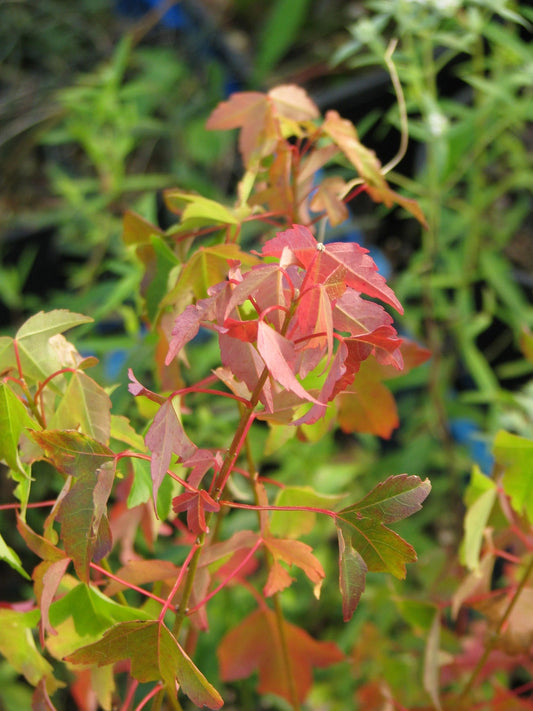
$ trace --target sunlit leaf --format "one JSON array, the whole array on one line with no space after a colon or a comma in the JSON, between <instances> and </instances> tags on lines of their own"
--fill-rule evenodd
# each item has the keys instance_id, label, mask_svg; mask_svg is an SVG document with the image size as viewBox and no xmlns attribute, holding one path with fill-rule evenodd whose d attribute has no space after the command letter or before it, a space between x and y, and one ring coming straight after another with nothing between
<instances>
[{"instance_id":1,"label":"sunlit leaf","mask_svg":"<svg viewBox=\"0 0 533 711\"><path fill-rule=\"evenodd\" d=\"M373 572L388 572L401 579L406 576L406 564L415 561L417 557L414 548L384 524L400 520L418 511L429 492L431 487L428 479L422 482L418 477L405 475L390 477L376 486L368 495L354 505L345 508L337 513L336 520L339 542L340 585L343 596L343 611L345 619L349 619L354 612L364 587L364 581L367 570Z\"/></svg>"},{"instance_id":2,"label":"sunlit leaf","mask_svg":"<svg viewBox=\"0 0 533 711\"><path fill-rule=\"evenodd\" d=\"M461 562L469 569L475 571L479 570L481 549L486 527L497 496L496 485L488 477L484 476L478 468L474 466L472 474L472 480L468 490L469 494L468 507L464 519L464 534L459 553ZM472 491L477 492L474 499Z\"/></svg>"},{"instance_id":3,"label":"sunlit leaf","mask_svg":"<svg viewBox=\"0 0 533 711\"><path fill-rule=\"evenodd\" d=\"M51 693L62 685L53 676L53 670L51 665L37 650L32 633L39 621L39 611L22 612L4 608L0 610L0 652L14 669L24 677L33 686L37 685L41 679L45 680L47 689Z\"/></svg>"},{"instance_id":4,"label":"sunlit leaf","mask_svg":"<svg viewBox=\"0 0 533 711\"><path fill-rule=\"evenodd\" d=\"M271 554L275 563L282 561L289 565L294 565L300 568L304 572L315 587L315 596L319 596L320 588L325 575L322 565L312 552L312 548L301 541L286 539L282 539L269 536L263 539L264 544ZM284 583L279 589L271 578L273 577L272 572L266 585L265 596L269 596L275 592L284 588Z\"/></svg>"},{"instance_id":5,"label":"sunlit leaf","mask_svg":"<svg viewBox=\"0 0 533 711\"><path fill-rule=\"evenodd\" d=\"M28 580L30 580L30 576L26 572L22 566L21 560L17 553L9 546L6 543L2 535L0 533L0 560L5 561L8 565L22 576Z\"/></svg>"},{"instance_id":6,"label":"sunlit leaf","mask_svg":"<svg viewBox=\"0 0 533 711\"><path fill-rule=\"evenodd\" d=\"M336 242L325 245L319 245L308 228L301 225L294 225L292 229L281 232L263 246L262 254L280 258L284 249L292 256L292 262L300 264L303 268L311 272L313 282L322 283L340 268L343 272L345 284L357 291L381 300L403 313L402 307L395 295L378 271L375 263L366 250L355 243Z\"/></svg>"},{"instance_id":7,"label":"sunlit leaf","mask_svg":"<svg viewBox=\"0 0 533 711\"><path fill-rule=\"evenodd\" d=\"M317 514L309 511L298 510L300 511L273 511L270 523L270 530L273 535L285 538L297 538L310 532L314 527ZM307 486L297 487L288 486L280 490L275 501L275 506L291 506L320 508L328 510L334 507L337 502L341 499L343 495L327 495L319 493Z\"/></svg>"},{"instance_id":8,"label":"sunlit leaf","mask_svg":"<svg viewBox=\"0 0 533 711\"><path fill-rule=\"evenodd\" d=\"M111 535L106 513L107 503L115 477L115 459L113 453L104 445L78 432L46 431L40 432L32 431L32 437L42 448L46 456L59 470L72 477L70 485L57 510L57 519L61 524L61 537L64 543L66 552L72 559L77 572L82 580L89 581L89 567L92 560L99 560L108 553L111 547Z\"/></svg>"},{"instance_id":9,"label":"sunlit leaf","mask_svg":"<svg viewBox=\"0 0 533 711\"><path fill-rule=\"evenodd\" d=\"M59 599L51 604L49 614L51 624L55 627L59 626L67 617L72 617L76 631L80 637L88 635L99 635L117 623L142 619L149 620L149 616L137 607L131 607L117 603L92 586L84 584L79 584Z\"/></svg>"},{"instance_id":10,"label":"sunlit leaf","mask_svg":"<svg viewBox=\"0 0 533 711\"><path fill-rule=\"evenodd\" d=\"M62 365L57 353L49 344L49 339L56 334L61 333L77 325L93 321L90 317L70 312L66 310L55 310L48 312L41 312L29 318L17 331L14 341L4 342L0 352L0 372L10 369L17 371L17 362L14 343L16 342L22 370L27 381L42 382L50 375L60 369Z\"/></svg>"},{"instance_id":11,"label":"sunlit leaf","mask_svg":"<svg viewBox=\"0 0 533 711\"><path fill-rule=\"evenodd\" d=\"M26 427L36 427L36 422L31 418L23 404L7 384L0 382L0 460L3 460L11 469L16 470L23 474L25 473L22 467L19 457L18 446L21 435Z\"/></svg>"},{"instance_id":12,"label":"sunlit leaf","mask_svg":"<svg viewBox=\"0 0 533 711\"><path fill-rule=\"evenodd\" d=\"M224 280L228 273L231 261L238 261L242 264L250 266L259 262L258 258L242 251L236 244L231 243L198 248L184 266L175 289L183 291L190 290L196 299L206 298L208 290L211 286ZM165 302L170 302L173 294L171 290Z\"/></svg>"},{"instance_id":13,"label":"sunlit leaf","mask_svg":"<svg viewBox=\"0 0 533 711\"><path fill-rule=\"evenodd\" d=\"M343 515L356 513L360 516L368 517L384 523L390 523L399 521L410 516L421 509L422 503L429 494L431 487L429 480L421 481L418 476L402 474L401 475L391 476L376 485L369 494L355 504L344 509L339 513Z\"/></svg>"},{"instance_id":14,"label":"sunlit leaf","mask_svg":"<svg viewBox=\"0 0 533 711\"><path fill-rule=\"evenodd\" d=\"M206 706L211 709L219 709L224 703L215 688L209 683L187 655L167 628L156 621L133 621L116 624L97 642L80 649L67 657L67 661L73 664L94 664L101 666L127 659L131 661L131 675L140 682L163 681L169 694L175 695L175 687L177 682L182 690L197 706Z\"/></svg>"},{"instance_id":15,"label":"sunlit leaf","mask_svg":"<svg viewBox=\"0 0 533 711\"><path fill-rule=\"evenodd\" d=\"M184 430L174 406L172 398L168 398L163 404L157 413L146 435L145 441L147 446L152 452L151 472L152 476L154 504L157 500L157 493L169 467L173 453L183 459L189 458L197 448L187 436Z\"/></svg>"},{"instance_id":16,"label":"sunlit leaf","mask_svg":"<svg viewBox=\"0 0 533 711\"><path fill-rule=\"evenodd\" d=\"M132 245L145 244L150 244L150 240L153 235L163 235L163 231L133 211L128 210L124 213L123 224L123 238L126 244Z\"/></svg>"},{"instance_id":17,"label":"sunlit leaf","mask_svg":"<svg viewBox=\"0 0 533 711\"><path fill-rule=\"evenodd\" d=\"M366 376L365 362L361 365L362 369L355 377L353 385L337 396L338 412L337 417L339 425L344 432L356 432L374 434L388 440L399 425L399 419L396 404L393 396L389 389L379 380Z\"/></svg>"},{"instance_id":18,"label":"sunlit leaf","mask_svg":"<svg viewBox=\"0 0 533 711\"><path fill-rule=\"evenodd\" d=\"M525 513L533 524L533 469L530 464L533 456L533 441L501 430L495 438L494 447L494 454L499 465L504 467L503 486L506 493L510 498L513 508L520 514Z\"/></svg>"},{"instance_id":19,"label":"sunlit leaf","mask_svg":"<svg viewBox=\"0 0 533 711\"><path fill-rule=\"evenodd\" d=\"M111 420L111 400L103 388L83 372L75 372L71 376L62 398L53 416L48 423L48 428L61 430L78 429L99 442L107 444L109 440Z\"/></svg>"}]
</instances>

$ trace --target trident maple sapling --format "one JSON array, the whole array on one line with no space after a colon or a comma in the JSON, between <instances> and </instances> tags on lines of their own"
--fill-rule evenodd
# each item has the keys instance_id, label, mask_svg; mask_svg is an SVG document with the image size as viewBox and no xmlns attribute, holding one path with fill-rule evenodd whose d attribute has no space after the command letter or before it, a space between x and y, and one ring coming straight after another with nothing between
<instances>
[{"instance_id":1,"label":"trident maple sapling","mask_svg":"<svg viewBox=\"0 0 533 711\"><path fill-rule=\"evenodd\" d=\"M296 87L279 87L266 94L239 94L217 108L209 122L209 128L241 127L240 146L246 168L234 209L181 190L167 193L168 205L180 213L180 222L165 233L130 213L125 219L125 237L147 269L143 287L146 322L159 335L154 374L164 385L162 394L141 383L132 367L129 391L150 415L143 438L126 418L110 415L111 403L104 390L83 372L91 364L58 334L86 319L63 311L40 314L0 344L1 386L0 415L11 423L0 452L18 485L19 531L26 544L43 561L34 569L34 616L11 609L0 610L0 621L40 627L40 641L52 658L65 661L75 680L71 689L83 709L96 702L103 708L139 709L151 700L178 709L178 692L198 706L219 709L223 697L201 671L203 659L195 657L198 636L209 629L210 611L239 585L256 607L220 638L217 651L221 681L231 682L259 672L259 693L276 693L297 709L312 687L312 668L329 666L345 658L336 643L316 639L284 617L280 594L294 583L292 571L299 567L318 598L327 573L312 547L300 539L319 516L329 520L338 537L339 582L344 620L351 619L364 589L367 572L388 572L401 579L417 553L387 526L418 511L431 488L428 481L404 474L389 477L358 502L338 510L337 501L307 488L283 498L284 481L263 477L249 441L256 427L284 428L304 440L318 423L339 424L346 431L372 431L388 437L398 421L393 400L382 382L427 359L427 351L401 339L385 306L402 313L402 307L366 250L355 243L320 243L312 233L317 219L341 220L353 188L364 189L378 202L399 203L420 218L417 206L389 190L375 155L361 145L354 127L331 111L322 122L312 101ZM6 640L0 635L0 650L36 689L33 708L53 708L50 697L59 685L53 669L30 640ZM187 424L199 395L231 404L236 414L234 430L222 447L197 443ZM38 460L47 460L65 481L39 533L25 519L32 491L30 474ZM218 340L220 364L200 382L185 385L182 373L188 346L201 330L212 332ZM312 183L317 170L342 155L359 173L352 182L328 176L318 188ZM264 241L248 253L235 244L247 222L254 219L265 225ZM257 516L255 527L240 524L243 509ZM293 523L282 532L274 517L284 516ZM118 682L113 669L128 674L125 687ZM25 572L11 550L6 560ZM213 242L190 249L194 242L208 236ZM21 654L31 658L31 669L20 665ZM367 397L369 382L377 395Z\"/></svg>"}]
</instances>

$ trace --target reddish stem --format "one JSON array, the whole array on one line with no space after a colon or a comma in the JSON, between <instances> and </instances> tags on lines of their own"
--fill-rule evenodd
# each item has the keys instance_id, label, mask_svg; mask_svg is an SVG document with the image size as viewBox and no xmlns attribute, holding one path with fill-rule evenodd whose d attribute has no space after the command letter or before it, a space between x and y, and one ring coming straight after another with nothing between
<instances>
[{"instance_id":1,"label":"reddish stem","mask_svg":"<svg viewBox=\"0 0 533 711\"><path fill-rule=\"evenodd\" d=\"M238 565L218 586L193 607L188 609L188 614L192 614L202 607L232 580L253 556L260 547L262 543L262 539L259 539L242 561Z\"/></svg>"},{"instance_id":2,"label":"reddish stem","mask_svg":"<svg viewBox=\"0 0 533 711\"><path fill-rule=\"evenodd\" d=\"M246 504L223 500L219 500L219 504L222 506L226 506L230 508L236 508L249 510L266 511L298 511L321 514L328 516L333 519L337 519L338 515L336 512L329 510L315 507L301 506L287 506L265 505Z\"/></svg>"},{"instance_id":3,"label":"reddish stem","mask_svg":"<svg viewBox=\"0 0 533 711\"><path fill-rule=\"evenodd\" d=\"M134 711L141 711L151 699L155 697L158 693L164 689L163 684L159 683L154 686L154 687L142 700L136 707Z\"/></svg>"},{"instance_id":4,"label":"reddish stem","mask_svg":"<svg viewBox=\"0 0 533 711\"><path fill-rule=\"evenodd\" d=\"M26 508L52 507L56 504L56 500L49 500L51 501L46 501L27 504ZM18 509L22 508L20 503L13 503L11 504L4 504L0 505L0 510Z\"/></svg>"},{"instance_id":5,"label":"reddish stem","mask_svg":"<svg viewBox=\"0 0 533 711\"><path fill-rule=\"evenodd\" d=\"M128 588L137 592L156 601L161 604L166 604L166 600L155 595L134 584L127 581L117 576L96 564L91 561L90 567L102 574L112 579Z\"/></svg>"},{"instance_id":6,"label":"reddish stem","mask_svg":"<svg viewBox=\"0 0 533 711\"><path fill-rule=\"evenodd\" d=\"M194 544L191 548L186 558L181 567L180 571L172 588L167 598L164 602L164 604L158 619L158 624L162 624L165 614L172 606L171 602L179 587L184 577L190 563L199 547L198 544Z\"/></svg>"},{"instance_id":7,"label":"reddish stem","mask_svg":"<svg viewBox=\"0 0 533 711\"><path fill-rule=\"evenodd\" d=\"M131 679L124 701L119 711L128 711L128 709L133 700L136 690L139 684L138 680Z\"/></svg>"}]
</instances>

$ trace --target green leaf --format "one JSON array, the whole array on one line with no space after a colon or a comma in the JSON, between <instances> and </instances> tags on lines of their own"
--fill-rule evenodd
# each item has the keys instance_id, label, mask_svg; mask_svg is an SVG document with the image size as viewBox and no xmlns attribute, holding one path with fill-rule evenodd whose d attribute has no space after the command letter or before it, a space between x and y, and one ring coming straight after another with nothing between
<instances>
[{"instance_id":1,"label":"green leaf","mask_svg":"<svg viewBox=\"0 0 533 711\"><path fill-rule=\"evenodd\" d=\"M98 590L88 585L81 583L58 600L52 603L49 614L51 625L55 627L63 622L68 618L72 617L77 634L81 636L91 635L96 636L103 633L117 623L142 619L150 620L149 616L139 609L122 605L112 600Z\"/></svg>"},{"instance_id":2,"label":"green leaf","mask_svg":"<svg viewBox=\"0 0 533 711\"><path fill-rule=\"evenodd\" d=\"M348 514L338 517L337 525L341 529L347 545L350 545L362 556L370 572L388 572L400 579L404 579L406 575L406 563L414 562L417 558L416 553L412 546L390 529L386 528L381 522L371 519L362 518L358 520L357 515Z\"/></svg>"},{"instance_id":3,"label":"green leaf","mask_svg":"<svg viewBox=\"0 0 533 711\"><path fill-rule=\"evenodd\" d=\"M481 548L485 530L497 497L497 490L495 484L488 477L484 476L478 468L474 467L472 474L472 480L465 497L467 502L468 509L464 518L464 534L459 553L461 563L471 570L475 571L479 570Z\"/></svg>"},{"instance_id":4,"label":"green leaf","mask_svg":"<svg viewBox=\"0 0 533 711\"><path fill-rule=\"evenodd\" d=\"M14 344L16 342L22 371L27 381L41 382L53 373L61 368L61 364L57 355L49 344L49 339L53 336L63 332L77 325L92 322L92 318L80 314L72 313L67 310L56 310L45 313L41 312L29 318L18 330L14 340L0 344L0 372L9 369L18 370Z\"/></svg>"},{"instance_id":5,"label":"green leaf","mask_svg":"<svg viewBox=\"0 0 533 711\"><path fill-rule=\"evenodd\" d=\"M440 681L440 611L436 609L427 639L424 657L423 684L424 688L428 693L432 701L436 711L441 711L442 708L439 697Z\"/></svg>"},{"instance_id":6,"label":"green leaf","mask_svg":"<svg viewBox=\"0 0 533 711\"><path fill-rule=\"evenodd\" d=\"M35 687L42 678L46 679L48 689L50 693L62 685L53 677L51 664L37 651L32 632L38 625L40 615L38 609L30 612L22 612L4 608L0 612L0 652L14 669L25 677L28 682Z\"/></svg>"},{"instance_id":7,"label":"green leaf","mask_svg":"<svg viewBox=\"0 0 533 711\"><path fill-rule=\"evenodd\" d=\"M341 510L339 514L351 514L356 513L360 516L370 517L384 523L392 523L403 519L420 510L422 503L430 492L431 485L428 479L422 482L418 476L402 474L396 476L392 476L380 483L362 500L351 506Z\"/></svg>"},{"instance_id":8,"label":"green leaf","mask_svg":"<svg viewBox=\"0 0 533 711\"><path fill-rule=\"evenodd\" d=\"M165 200L169 208L182 212L182 223L193 222L195 227L214 224L230 224L234 225L238 224L238 220L228 208L221 204L215 201L200 195L174 190L167 190L165 193ZM186 207L183 209L184 202Z\"/></svg>"},{"instance_id":9,"label":"green leaf","mask_svg":"<svg viewBox=\"0 0 533 711\"><path fill-rule=\"evenodd\" d=\"M518 514L526 514L530 522L533 523L533 469L531 465L533 454L533 441L501 430L495 438L494 453L498 464L505 469L502 482L505 493L510 497L511 505Z\"/></svg>"},{"instance_id":10,"label":"green leaf","mask_svg":"<svg viewBox=\"0 0 533 711\"><path fill-rule=\"evenodd\" d=\"M48 423L48 428L61 430L78 429L85 434L104 444L108 444L111 426L110 421L111 400L103 388L83 372L76 372L72 374L63 396L53 416Z\"/></svg>"},{"instance_id":11,"label":"green leaf","mask_svg":"<svg viewBox=\"0 0 533 711\"><path fill-rule=\"evenodd\" d=\"M154 275L147 288L145 294L147 312L151 323L155 322L161 302L168 291L169 283L169 276L173 269L181 263L162 237L153 235L151 241L155 256L155 260Z\"/></svg>"},{"instance_id":12,"label":"green leaf","mask_svg":"<svg viewBox=\"0 0 533 711\"><path fill-rule=\"evenodd\" d=\"M169 694L174 694L177 681L183 692L198 706L206 706L212 709L219 709L223 704L223 700L215 689L202 674L187 655L167 628L158 622L132 621L118 624L108 631L102 639L75 652L67 657L67 661L74 664L95 664L101 666L127 659L131 660L131 675L140 682L164 681Z\"/></svg>"},{"instance_id":13,"label":"green leaf","mask_svg":"<svg viewBox=\"0 0 533 711\"><path fill-rule=\"evenodd\" d=\"M10 547L6 543L2 535L0 533L0 559L4 560L15 570L21 575L28 580L32 579L30 577L23 568L19 557L15 551Z\"/></svg>"},{"instance_id":14,"label":"green leaf","mask_svg":"<svg viewBox=\"0 0 533 711\"><path fill-rule=\"evenodd\" d=\"M92 560L99 560L107 554L111 547L111 535L106 513L106 506L114 480L115 470L115 459L112 451L102 444L78 432L45 431L32 433L33 439L40 445L51 462L61 471L73 477L67 492L61 500L57 513L57 519L61 524L61 537L64 543L66 553L72 558L77 573L83 581L89 581L89 568Z\"/></svg>"},{"instance_id":15,"label":"green leaf","mask_svg":"<svg viewBox=\"0 0 533 711\"><path fill-rule=\"evenodd\" d=\"M293 45L306 18L309 0L276 0L270 7L270 11L263 24L260 43L254 64L255 68L255 82L260 84L264 76L268 73Z\"/></svg>"},{"instance_id":16,"label":"green leaf","mask_svg":"<svg viewBox=\"0 0 533 711\"><path fill-rule=\"evenodd\" d=\"M208 288L215 284L224 280L228 274L230 261L237 260L243 264L251 266L260 262L257 258L249 254L242 252L236 244L231 243L198 248L184 266L176 287L169 292L163 303L171 303L178 291L183 292L191 291L198 300L206 297Z\"/></svg>"},{"instance_id":17,"label":"green leaf","mask_svg":"<svg viewBox=\"0 0 533 711\"><path fill-rule=\"evenodd\" d=\"M143 452L146 450L144 443L144 438L132 426L128 418L124 416L111 414L111 430L110 434L111 438L125 444L134 449Z\"/></svg>"},{"instance_id":18,"label":"green leaf","mask_svg":"<svg viewBox=\"0 0 533 711\"><path fill-rule=\"evenodd\" d=\"M36 423L32 420L25 407L16 395L5 383L0 383L0 458L12 469L26 475L20 461L18 451L18 444L22 433L26 427L35 427Z\"/></svg>"},{"instance_id":19,"label":"green leaf","mask_svg":"<svg viewBox=\"0 0 533 711\"><path fill-rule=\"evenodd\" d=\"M403 475L391 477L376 486L367 496L357 503L342 510L336 514L336 521L339 543L340 586L343 597L343 611L345 619L349 619L356 608L363 589L366 572L388 572L401 579L406 576L406 563L413 562L417 559L416 551L403 539L383 524L400 520L419 510L423 501L429 493L431 486L428 480L422 481L416 476Z\"/></svg>"},{"instance_id":20,"label":"green leaf","mask_svg":"<svg viewBox=\"0 0 533 711\"><path fill-rule=\"evenodd\" d=\"M300 511L274 511L271 518L270 529L272 535L282 538L297 538L310 532L314 527L316 516L314 512ZM310 487L287 487L281 490L277 496L275 506L295 506L332 509L343 496L319 494Z\"/></svg>"}]
</instances>

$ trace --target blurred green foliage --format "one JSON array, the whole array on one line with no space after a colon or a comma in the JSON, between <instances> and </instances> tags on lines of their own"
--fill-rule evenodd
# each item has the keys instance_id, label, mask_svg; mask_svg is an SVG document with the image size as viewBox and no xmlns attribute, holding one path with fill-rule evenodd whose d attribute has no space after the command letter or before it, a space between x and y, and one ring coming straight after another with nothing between
<instances>
[{"instance_id":1,"label":"blurred green foliage","mask_svg":"<svg viewBox=\"0 0 533 711\"><path fill-rule=\"evenodd\" d=\"M432 600L445 597L457 582L449 572L461 533L461 497L472 458L452 437L450 424L456 416L471 418L481 428L478 437L487 443L501 426L531 438L533 399L530 385L512 393L506 388L529 381L533 366L520 352L523 328L532 328L533 232L531 221L533 82L529 17L519 15L517 2L371 0L356 4L361 13L336 59L355 73L377 64L384 67L389 38L399 39L393 58L404 92L411 144L416 150L411 180L394 173L387 177L422 205L430 227L419 235L398 227L409 255L392 284L406 310L405 329L430 347L435 355L428 365L408 376L411 387L399 399L401 431L385 449L373 437L343 438L334 433L303 448L292 441L266 462L287 485L302 483L302 473L321 493L336 494L349 483L355 499L391 470L431 475L435 490L424 511L398 529L420 553L420 564L411 572L409 600L401 597L392 582L371 577L356 617L345 627L331 611L338 609L337 591L331 585L311 612L299 605L298 586L289 590L284 603L296 623L312 616L314 625L352 654L354 667L328 671L327 681L317 683L308 707L342 711L353 702L354 687L378 672L394 690L403 690L406 707L427 699L420 683L425 643L434 610ZM199 76L174 48L136 45L110 14L108 2L81 2L79 13L65 13L63 2L48 0L39 3L13 2L0 7L1 84L20 91L1 107L0 120L5 136L0 148L5 167L2 231L55 226L59 253L70 262L64 290L51 295L46 307L68 307L91 315L100 323L118 323L118 333L85 334L82 347L106 359L112 350L128 348L130 361L149 371L152 343L141 334L138 297L142 272L121 241L121 215L127 206L156 221L155 190L177 184L217 198L232 179L233 154L225 133L204 133L204 119L223 95L223 76L214 62ZM287 2L271 3L253 69L254 80L267 81L304 27L311 3L301 0L286 23ZM28 246L16 264L0 263L0 298L11 319L41 307L40 298L23 293L37 252ZM208 399L188 424L195 435L224 442L235 424L225 411L213 418ZM208 677L216 680L216 663L210 651L227 626L237 623L220 597L220 612L199 648ZM3 664L0 670L6 710L28 706L27 691ZM329 528L318 525L308 539L329 574L335 566ZM385 116L370 116L382 138L402 123L397 105ZM197 344L192 379L211 361L210 344ZM239 685L243 708L255 709L251 686ZM40 182L35 186L24 183L37 166ZM258 432L253 446L262 449L266 432ZM284 709L281 701L270 698L266 707ZM38 65L41 83L27 70ZM158 556L168 555L162 540ZM447 639L449 651L457 643Z\"/></svg>"}]
</instances>

